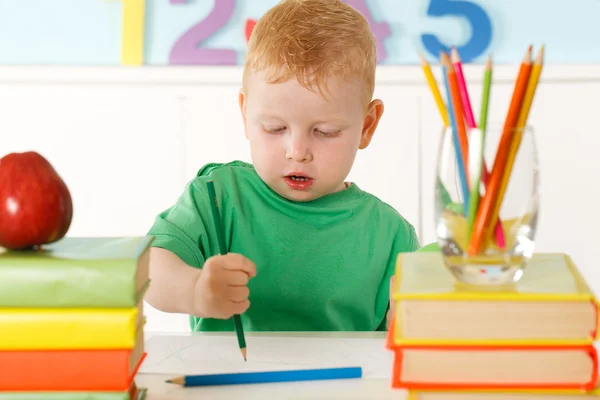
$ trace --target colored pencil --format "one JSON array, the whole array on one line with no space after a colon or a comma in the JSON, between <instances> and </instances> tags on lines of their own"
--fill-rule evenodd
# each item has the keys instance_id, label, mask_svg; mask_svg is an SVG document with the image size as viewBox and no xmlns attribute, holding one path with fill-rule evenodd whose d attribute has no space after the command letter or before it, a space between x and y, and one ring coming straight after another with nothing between
<instances>
[{"instance_id":1,"label":"colored pencil","mask_svg":"<svg viewBox=\"0 0 600 400\"><path fill-rule=\"evenodd\" d=\"M491 87L492 75L492 61L491 56L488 56L484 72L483 91L481 106L480 115L479 127L485 136L485 134L487 127L487 123L489 104L490 91Z\"/></svg>"},{"instance_id":2,"label":"colored pencil","mask_svg":"<svg viewBox=\"0 0 600 400\"><path fill-rule=\"evenodd\" d=\"M469 165L475 163L477 169L476 174L478 178L474 180L471 176L471 168L467 168L467 174L470 178L469 186L470 194L468 233L469 238L475 217L474 213L476 212L479 201L479 182L483 181L484 187L489 180L489 172L484 158L483 157L480 166L477 160L481 157L477 154L472 157L470 151L468 157ZM462 67L462 63L459 53L454 46L451 51L451 61L456 72L457 80L463 105L464 116L469 129L473 130L477 128L477 124L474 117L467 86ZM497 221L496 228L496 242L500 248L504 248L505 242L504 234L501 221ZM484 138L477 138L481 144L483 153ZM486 132L482 130L482 132L475 132L475 136ZM489 90L489 82L487 87ZM479 170L481 166L483 169ZM487 98L486 103L487 108Z\"/></svg>"},{"instance_id":3,"label":"colored pencil","mask_svg":"<svg viewBox=\"0 0 600 400\"><path fill-rule=\"evenodd\" d=\"M459 85L460 96L462 101L465 120L468 128L473 129L477 127L477 124L473 115L469 94L462 68L462 63L458 51L453 46L452 50L451 61L456 72L458 87ZM488 181L489 177L489 172L484 161L482 175L484 183Z\"/></svg>"},{"instance_id":4,"label":"colored pencil","mask_svg":"<svg viewBox=\"0 0 600 400\"><path fill-rule=\"evenodd\" d=\"M483 132L478 128L473 128L470 133L470 141L469 164L468 166L470 179L469 185L470 189L470 201L468 205L467 228L467 238L470 238L479 202L480 194L480 183L482 171L482 167L484 163L483 158Z\"/></svg>"},{"instance_id":5,"label":"colored pencil","mask_svg":"<svg viewBox=\"0 0 600 400\"><path fill-rule=\"evenodd\" d=\"M506 165L498 196L499 200L494 204L494 208L492 212L491 221L492 225L496 219L497 221L500 206L508 184L516 156L522 139L523 131L525 128L526 124L542 70L543 66L544 52L544 46L542 46L534 62L521 109L508 156Z\"/></svg>"},{"instance_id":6,"label":"colored pencil","mask_svg":"<svg viewBox=\"0 0 600 400\"><path fill-rule=\"evenodd\" d=\"M274 371L264 372L254 372L219 374L206 375L184 376L177 377L166 381L168 383L178 384L186 387L193 386L206 386L223 385L265 383L322 380L343 379L362 378L362 367L344 367L342 368L334 368L295 370Z\"/></svg>"},{"instance_id":7,"label":"colored pencil","mask_svg":"<svg viewBox=\"0 0 600 400\"><path fill-rule=\"evenodd\" d=\"M464 118L464 111L460 94L457 77L452 64L447 54L443 52L441 61L442 65L446 67L446 74L451 95L450 100L451 100L453 113L458 135L459 142L463 159L463 164L466 166L468 162L468 141ZM468 171L465 171L466 176L468 180Z\"/></svg>"},{"instance_id":8,"label":"colored pencil","mask_svg":"<svg viewBox=\"0 0 600 400\"><path fill-rule=\"evenodd\" d=\"M492 70L492 60L489 56L486 65L486 69L484 75L484 90L482 102L481 115L480 128L483 133L482 152L485 144L489 103L489 98L491 86ZM496 241L499 248L504 249L506 244L505 241L505 235L501 221L498 219L495 224ZM489 182L489 175L484 159L484 182ZM483 121L483 128L482 124Z\"/></svg>"},{"instance_id":9,"label":"colored pencil","mask_svg":"<svg viewBox=\"0 0 600 400\"><path fill-rule=\"evenodd\" d=\"M492 77L492 61L491 56L488 56L484 72L483 89L480 113L479 129L481 130L481 151L483 156L485 146L489 101ZM505 237L503 227L501 221L498 219L495 223L495 234L497 246L501 249L505 249ZM473 207L470 211L469 217L469 238L472 231L475 216L480 199L479 186L477 186L476 202L474 202ZM482 176L481 176L484 186L489 182L489 174L484 157L482 160L483 165ZM470 199L474 199L472 195Z\"/></svg>"},{"instance_id":10,"label":"colored pencil","mask_svg":"<svg viewBox=\"0 0 600 400\"><path fill-rule=\"evenodd\" d=\"M451 61L456 75L460 96L462 102L464 114L467 126L471 129L475 128L477 126L475 121L464 75L462 68L462 63L457 50L454 46L451 50Z\"/></svg>"},{"instance_id":11,"label":"colored pencil","mask_svg":"<svg viewBox=\"0 0 600 400\"><path fill-rule=\"evenodd\" d=\"M473 233L469 243L468 252L472 255L476 255L481 251L487 236L494 207L494 203L497 202L504 171L506 164L510 147L528 83L532 67L531 60L532 47L530 45L520 66L512 97L492 170L485 194L482 199L479 206L473 229Z\"/></svg>"},{"instance_id":12,"label":"colored pencil","mask_svg":"<svg viewBox=\"0 0 600 400\"><path fill-rule=\"evenodd\" d=\"M220 252L223 255L227 254L227 249L225 239L225 234L221 218L219 212L213 180L207 182L207 187L209 194L214 223L217 234ZM245 361L247 357L247 352L243 327L240 316L236 314L233 318L239 347Z\"/></svg>"},{"instance_id":13,"label":"colored pencil","mask_svg":"<svg viewBox=\"0 0 600 400\"><path fill-rule=\"evenodd\" d=\"M453 146L455 150L456 160L458 169L460 185L463 193L463 213L466 217L468 214L469 194L466 170L465 159L462 152L455 116L454 105L451 98L451 92L447 70L450 64L448 56L443 51L440 58L442 64L444 81L446 88L446 92L448 99L448 113L450 122L452 129Z\"/></svg>"},{"instance_id":14,"label":"colored pencil","mask_svg":"<svg viewBox=\"0 0 600 400\"><path fill-rule=\"evenodd\" d=\"M422 67L431 92L433 96L437 106L445 127L449 126L448 112L443 100L440 92L437 85L429 64L423 55L419 53Z\"/></svg>"},{"instance_id":15,"label":"colored pencil","mask_svg":"<svg viewBox=\"0 0 600 400\"><path fill-rule=\"evenodd\" d=\"M489 105L489 100L492 77L492 60L490 55L487 61L484 76L483 94L482 98L480 122L480 128L483 134L482 143L482 152L485 145L488 113ZM496 241L499 248L504 249L506 244L505 241L505 235L501 221L498 219L495 224ZM489 174L484 161L484 182L489 182Z\"/></svg>"},{"instance_id":16,"label":"colored pencil","mask_svg":"<svg viewBox=\"0 0 600 400\"><path fill-rule=\"evenodd\" d=\"M445 128L449 127L448 113L434 77L431 70L430 65L422 54L419 54L421 61L422 67L429 87L437 106ZM440 194L444 207L452 203L452 199L449 193L439 177L438 176L437 183L440 193Z\"/></svg>"}]
</instances>

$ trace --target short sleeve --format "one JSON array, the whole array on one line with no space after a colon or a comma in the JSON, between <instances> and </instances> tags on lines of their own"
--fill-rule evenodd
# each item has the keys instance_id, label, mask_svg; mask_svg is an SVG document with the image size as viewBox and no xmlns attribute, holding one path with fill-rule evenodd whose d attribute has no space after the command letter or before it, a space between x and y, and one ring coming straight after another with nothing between
<instances>
[{"instance_id":1,"label":"short sleeve","mask_svg":"<svg viewBox=\"0 0 600 400\"><path fill-rule=\"evenodd\" d=\"M189 183L174 205L157 215L153 224L147 234L155 238L152 244L153 247L163 248L172 252L189 265L200 268L207 257L203 252L204 244L207 234L205 223L210 216L210 209L207 205L209 198L204 184L198 178Z\"/></svg>"},{"instance_id":2,"label":"short sleeve","mask_svg":"<svg viewBox=\"0 0 600 400\"><path fill-rule=\"evenodd\" d=\"M386 289L387 287L389 289L389 280L395 272L395 267L396 259L399 253L414 252L420 248L419 240L413 225L402 219L401 222L402 225L398 232L402 234L397 235L390 257L388 272L383 283L387 283ZM386 331L387 329L386 325L387 321L385 317L377 329L377 331ZM387 295L389 299L389 290L386 291ZM389 310L389 303L388 308Z\"/></svg>"},{"instance_id":3,"label":"short sleeve","mask_svg":"<svg viewBox=\"0 0 600 400\"><path fill-rule=\"evenodd\" d=\"M409 236L410 238L407 250L407 252L413 252L417 251L420 247L420 243L418 237L414 228L412 225L409 225Z\"/></svg>"}]
</instances>

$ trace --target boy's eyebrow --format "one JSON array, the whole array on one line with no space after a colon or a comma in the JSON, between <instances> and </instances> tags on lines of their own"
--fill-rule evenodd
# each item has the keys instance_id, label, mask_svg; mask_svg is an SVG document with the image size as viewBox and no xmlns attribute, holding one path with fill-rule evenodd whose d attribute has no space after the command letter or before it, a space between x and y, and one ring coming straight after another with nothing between
<instances>
[{"instance_id":1,"label":"boy's eyebrow","mask_svg":"<svg viewBox=\"0 0 600 400\"><path fill-rule=\"evenodd\" d=\"M352 122L347 118L336 114L332 114L326 118L316 118L310 122L313 124L324 124L347 125ZM270 120L284 123L286 119L282 116L278 116L275 112L271 114L265 111L261 111L254 115L257 120Z\"/></svg>"},{"instance_id":2,"label":"boy's eyebrow","mask_svg":"<svg viewBox=\"0 0 600 400\"><path fill-rule=\"evenodd\" d=\"M273 114L269 114L262 112L257 114L256 113L256 118L259 119L276 119L282 121L283 121L283 119Z\"/></svg>"}]
</instances>

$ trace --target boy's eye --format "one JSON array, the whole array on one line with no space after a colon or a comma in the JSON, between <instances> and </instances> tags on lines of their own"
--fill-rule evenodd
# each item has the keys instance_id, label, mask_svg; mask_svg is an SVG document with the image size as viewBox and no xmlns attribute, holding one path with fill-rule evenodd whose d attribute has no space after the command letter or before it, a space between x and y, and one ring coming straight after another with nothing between
<instances>
[{"instance_id":1,"label":"boy's eye","mask_svg":"<svg viewBox=\"0 0 600 400\"><path fill-rule=\"evenodd\" d=\"M268 133L276 133L281 132L286 129L284 128L286 127L275 127L271 128L263 127L264 131Z\"/></svg>"},{"instance_id":2,"label":"boy's eye","mask_svg":"<svg viewBox=\"0 0 600 400\"><path fill-rule=\"evenodd\" d=\"M328 137L333 137L338 136L341 132L340 130L328 131L318 129L316 130L321 136Z\"/></svg>"}]
</instances>

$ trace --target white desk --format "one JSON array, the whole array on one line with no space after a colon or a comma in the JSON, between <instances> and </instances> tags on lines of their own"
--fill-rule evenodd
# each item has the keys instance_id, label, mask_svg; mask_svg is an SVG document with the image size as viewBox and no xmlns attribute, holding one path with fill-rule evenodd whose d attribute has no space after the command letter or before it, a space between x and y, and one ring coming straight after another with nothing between
<instances>
[{"instance_id":1,"label":"white desk","mask_svg":"<svg viewBox=\"0 0 600 400\"><path fill-rule=\"evenodd\" d=\"M390 379L353 379L307 382L279 383L188 388L166 383L164 381L175 376L139 373L136 378L136 383L141 387L146 387L148 391L147 400L174 400L203 399L218 400L255 399L266 400L275 399L279 400L325 399L406 400L406 391L391 388ZM310 332L294 333L277 333L276 336L297 337L329 337L352 338L383 338L385 333L377 332L346 332L340 333L322 332L314 333ZM247 332L245 336L273 336L273 333L259 333ZM194 336L221 335L214 333L193 333ZM149 332L145 334L146 339L162 333ZM169 332L164 335L192 335L188 333L173 334Z\"/></svg>"}]
</instances>

